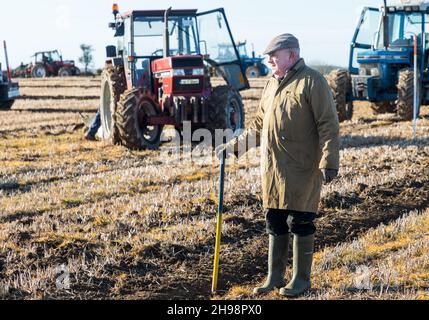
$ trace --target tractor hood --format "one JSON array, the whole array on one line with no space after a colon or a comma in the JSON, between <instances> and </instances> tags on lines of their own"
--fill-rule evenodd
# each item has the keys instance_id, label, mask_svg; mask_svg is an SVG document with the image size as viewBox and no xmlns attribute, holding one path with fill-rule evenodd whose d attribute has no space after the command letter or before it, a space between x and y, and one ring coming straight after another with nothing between
<instances>
[{"instance_id":1,"label":"tractor hood","mask_svg":"<svg viewBox=\"0 0 429 320\"><path fill-rule=\"evenodd\" d=\"M65 60L67 61L63 61L64 65L71 65L71 66L75 65L75 61L73 60Z\"/></svg>"},{"instance_id":2,"label":"tractor hood","mask_svg":"<svg viewBox=\"0 0 429 320\"><path fill-rule=\"evenodd\" d=\"M251 61L255 63L261 63L266 59L263 57L257 57L253 58L251 57L243 56L241 57L247 60Z\"/></svg>"},{"instance_id":3,"label":"tractor hood","mask_svg":"<svg viewBox=\"0 0 429 320\"><path fill-rule=\"evenodd\" d=\"M357 62L360 64L388 63L398 63L405 64L410 63L412 54L411 50L389 51L383 50L377 50L373 51L364 51L359 53L357 57Z\"/></svg>"}]
</instances>

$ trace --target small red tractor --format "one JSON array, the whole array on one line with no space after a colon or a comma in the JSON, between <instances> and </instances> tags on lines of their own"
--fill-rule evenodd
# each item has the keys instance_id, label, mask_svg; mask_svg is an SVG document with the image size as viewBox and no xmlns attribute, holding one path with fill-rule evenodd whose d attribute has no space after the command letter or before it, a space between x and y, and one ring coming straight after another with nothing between
<instances>
[{"instance_id":1,"label":"small red tractor","mask_svg":"<svg viewBox=\"0 0 429 320\"><path fill-rule=\"evenodd\" d=\"M181 10L131 11L120 15L117 4L113 8L115 22L109 25L115 32L115 36L118 40L118 46L108 46L106 66L102 74L101 95L101 117L103 137L132 149L156 149L160 146L161 135L164 125L174 126L181 133L186 122L191 123L192 129L206 128L213 132L217 129L229 129L235 132L244 128L245 115L240 90L248 89L249 85L224 10L220 9L199 13L195 10ZM211 76L213 67L224 77L226 85L212 87ZM219 56L219 46L229 42L233 54L227 59Z\"/></svg>"},{"instance_id":2,"label":"small red tractor","mask_svg":"<svg viewBox=\"0 0 429 320\"><path fill-rule=\"evenodd\" d=\"M33 62L27 65L21 64L22 65L14 70L14 77L22 77L43 78L51 76L67 77L70 76L79 76L81 72L79 68L76 67L74 61L64 61L57 49L53 51L38 52L33 56L34 60L34 64Z\"/></svg>"},{"instance_id":3,"label":"small red tractor","mask_svg":"<svg viewBox=\"0 0 429 320\"><path fill-rule=\"evenodd\" d=\"M7 70L2 72L1 62L0 65L0 110L9 110L14 103L15 99L20 96L19 87L18 83L12 82L11 77L11 73L9 65L6 42L4 42L4 50L5 54L6 66Z\"/></svg>"}]
</instances>

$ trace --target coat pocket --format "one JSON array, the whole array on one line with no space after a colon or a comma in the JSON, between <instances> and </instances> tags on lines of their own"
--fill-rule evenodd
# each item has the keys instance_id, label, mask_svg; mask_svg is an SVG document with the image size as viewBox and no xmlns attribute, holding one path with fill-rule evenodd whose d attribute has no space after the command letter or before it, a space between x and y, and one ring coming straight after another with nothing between
<instances>
[{"instance_id":1,"label":"coat pocket","mask_svg":"<svg viewBox=\"0 0 429 320\"><path fill-rule=\"evenodd\" d=\"M303 142L295 141L284 139L280 136L278 143L281 153L277 157L280 164L284 167L292 167L297 169L308 170L318 166L317 159L317 149L314 147L317 141L307 141Z\"/></svg>"},{"instance_id":2,"label":"coat pocket","mask_svg":"<svg viewBox=\"0 0 429 320\"><path fill-rule=\"evenodd\" d=\"M282 138L286 140L293 141L303 141L305 138L305 129L302 125L303 116L303 108L301 103L300 96L295 94L291 92L286 92L285 97L282 104L276 111L277 112L276 117L279 122L277 127Z\"/></svg>"}]
</instances>

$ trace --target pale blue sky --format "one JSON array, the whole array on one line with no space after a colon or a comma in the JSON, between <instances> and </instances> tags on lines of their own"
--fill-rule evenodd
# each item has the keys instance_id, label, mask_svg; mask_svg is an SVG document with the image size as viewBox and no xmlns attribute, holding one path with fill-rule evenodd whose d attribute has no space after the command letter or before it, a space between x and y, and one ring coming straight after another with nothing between
<instances>
[{"instance_id":1,"label":"pale blue sky","mask_svg":"<svg viewBox=\"0 0 429 320\"><path fill-rule=\"evenodd\" d=\"M255 1L249 0L158 0L154 1L142 0L117 0L121 11L128 11L132 9L163 9L171 6L175 9L194 8L204 11L220 7L224 7L236 40L246 40L250 43L254 43L257 53L262 51L271 38L281 33L289 32L294 34L300 39L303 57L309 62L315 61L346 66L348 59L349 46L362 6L374 6L379 7L383 0L312 0L308 1L272 0ZM40 1L24 0L2 0L2 21L0 32L0 39L8 42L11 65L16 67L21 61L28 62L35 51L58 49L62 51L64 58L77 60L80 54L79 44L84 43L91 44L95 49L95 66L100 67L104 64L105 46L114 43L112 31L106 26L112 21L111 4L115 1L105 0L44 0Z\"/></svg>"}]
</instances>

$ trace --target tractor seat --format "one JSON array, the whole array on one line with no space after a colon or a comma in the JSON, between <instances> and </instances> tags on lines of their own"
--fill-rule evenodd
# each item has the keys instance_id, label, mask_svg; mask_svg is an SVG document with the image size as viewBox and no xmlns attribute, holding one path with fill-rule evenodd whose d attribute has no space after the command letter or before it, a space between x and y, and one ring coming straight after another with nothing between
<instances>
[{"instance_id":1,"label":"tractor seat","mask_svg":"<svg viewBox=\"0 0 429 320\"><path fill-rule=\"evenodd\" d=\"M408 47L413 45L412 39L398 39L394 41L390 44L390 47Z\"/></svg>"},{"instance_id":2,"label":"tractor seat","mask_svg":"<svg viewBox=\"0 0 429 320\"><path fill-rule=\"evenodd\" d=\"M425 51L428 51L429 47L429 33L425 33Z\"/></svg>"},{"instance_id":3,"label":"tractor seat","mask_svg":"<svg viewBox=\"0 0 429 320\"><path fill-rule=\"evenodd\" d=\"M135 72L136 74L137 86L146 88L150 90L151 88L150 67L150 63L151 63L150 59L146 58L147 59L142 59L141 66L142 67L138 69L137 68ZM136 65L138 65L137 62Z\"/></svg>"}]
</instances>

